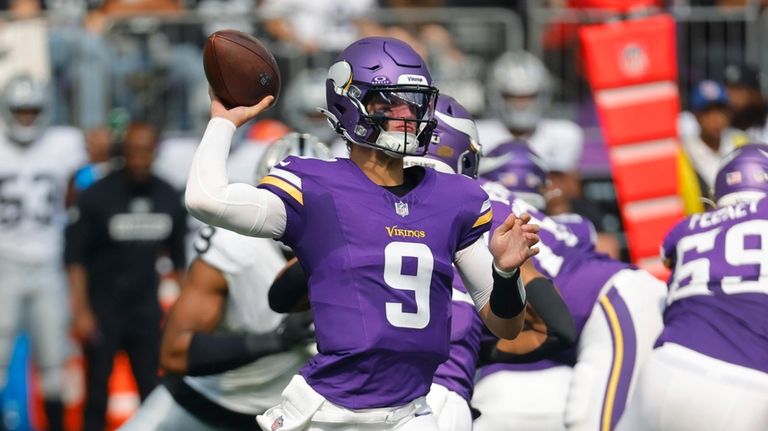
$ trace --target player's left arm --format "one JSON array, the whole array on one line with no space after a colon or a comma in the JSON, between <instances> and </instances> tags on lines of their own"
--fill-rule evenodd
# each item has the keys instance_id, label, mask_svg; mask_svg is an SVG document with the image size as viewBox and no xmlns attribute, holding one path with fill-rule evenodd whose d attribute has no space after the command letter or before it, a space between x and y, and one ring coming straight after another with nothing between
<instances>
[{"instance_id":1,"label":"player's left arm","mask_svg":"<svg viewBox=\"0 0 768 431\"><path fill-rule=\"evenodd\" d=\"M297 258L294 257L286 263L284 267L278 274L269 289L268 298L269 305L272 310L279 313L288 313L293 312L306 311L310 309L308 299L308 281L306 275Z\"/></svg>"},{"instance_id":2,"label":"player's left arm","mask_svg":"<svg viewBox=\"0 0 768 431\"><path fill-rule=\"evenodd\" d=\"M182 293L171 310L166 323L161 348L161 365L166 371L176 374L199 375L217 374L252 362L264 356L288 350L298 343L314 337L310 327L312 320L307 312L287 317L276 330L264 333L236 332L228 333L215 331L223 314L228 293L228 285L223 273L219 270L201 259L196 259L192 264L183 286Z\"/></svg>"},{"instance_id":3,"label":"player's left arm","mask_svg":"<svg viewBox=\"0 0 768 431\"><path fill-rule=\"evenodd\" d=\"M569 311L553 282L541 274L529 260L524 263L521 268L521 276L525 285L527 301L524 329L515 340L500 340L492 342L482 348L481 355L481 361L485 363L503 362L508 363L525 363L538 361L571 347L577 339L577 332L575 324Z\"/></svg>"},{"instance_id":4,"label":"player's left arm","mask_svg":"<svg viewBox=\"0 0 768 431\"><path fill-rule=\"evenodd\" d=\"M187 226L187 215L180 202L173 217L173 224L171 234L167 241L167 247L176 272L177 280L180 283L184 275L187 262L186 259L186 239L188 231Z\"/></svg>"},{"instance_id":5,"label":"player's left arm","mask_svg":"<svg viewBox=\"0 0 768 431\"><path fill-rule=\"evenodd\" d=\"M539 225L527 224L531 217L525 213L518 217L514 214L510 214L503 223L494 230L489 247L485 246L485 241L481 238L458 252L455 258L455 264L486 326L497 336L504 339L513 339L522 331L525 315L526 295L520 280L519 267L529 258L538 253L538 248L531 247L539 241L538 233Z\"/></svg>"}]
</instances>

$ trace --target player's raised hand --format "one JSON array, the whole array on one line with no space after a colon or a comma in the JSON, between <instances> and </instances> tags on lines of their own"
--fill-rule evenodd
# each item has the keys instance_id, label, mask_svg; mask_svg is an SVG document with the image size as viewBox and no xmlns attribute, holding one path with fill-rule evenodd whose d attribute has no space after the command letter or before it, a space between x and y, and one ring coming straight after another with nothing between
<instances>
[{"instance_id":1,"label":"player's raised hand","mask_svg":"<svg viewBox=\"0 0 768 431\"><path fill-rule=\"evenodd\" d=\"M518 217L514 214L510 214L504 222L494 230L489 247L494 259L495 266L503 271L512 272L530 257L538 253L539 249L533 246L539 241L538 231L540 226L533 224L529 224L531 217L525 213Z\"/></svg>"},{"instance_id":2,"label":"player's raised hand","mask_svg":"<svg viewBox=\"0 0 768 431\"><path fill-rule=\"evenodd\" d=\"M228 109L214 93L210 88L209 93L211 100L211 118L218 117L224 118L234 123L236 127L239 127L248 121L256 117L270 106L274 102L275 98L270 95L264 97L260 102L255 105L249 106L239 106Z\"/></svg>"}]
</instances>

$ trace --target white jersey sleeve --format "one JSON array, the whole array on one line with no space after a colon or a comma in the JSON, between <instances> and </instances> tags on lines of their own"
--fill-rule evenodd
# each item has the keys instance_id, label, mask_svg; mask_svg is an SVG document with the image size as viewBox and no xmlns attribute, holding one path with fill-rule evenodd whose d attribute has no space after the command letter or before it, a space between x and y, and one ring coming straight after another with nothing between
<instances>
[{"instance_id":1,"label":"white jersey sleeve","mask_svg":"<svg viewBox=\"0 0 768 431\"><path fill-rule=\"evenodd\" d=\"M236 128L232 122L222 118L213 118L209 123L201 142L195 153L186 187L185 202L188 210L193 216L206 223L232 230L245 235L272 238L281 238L286 226L286 214L283 202L275 195L268 190L260 189L245 183L229 183L226 165L232 138Z\"/></svg>"}]
</instances>

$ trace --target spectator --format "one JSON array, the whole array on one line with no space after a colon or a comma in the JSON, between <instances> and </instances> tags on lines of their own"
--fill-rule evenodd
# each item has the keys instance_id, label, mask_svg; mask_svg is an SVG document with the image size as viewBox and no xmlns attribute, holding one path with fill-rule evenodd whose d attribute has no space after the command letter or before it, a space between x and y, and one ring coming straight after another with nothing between
<instances>
[{"instance_id":1,"label":"spectator","mask_svg":"<svg viewBox=\"0 0 768 431\"><path fill-rule=\"evenodd\" d=\"M768 107L761 91L760 71L749 65L741 64L739 65L729 65L725 70L725 81L729 103L732 113L731 123L733 127L746 132L752 142L768 142L768 129L765 124L768 114Z\"/></svg>"},{"instance_id":2,"label":"spectator","mask_svg":"<svg viewBox=\"0 0 768 431\"><path fill-rule=\"evenodd\" d=\"M68 177L86 159L82 135L76 128L50 127L48 123L51 107L43 84L27 75L12 77L6 84L0 97L0 120L3 124L0 134L0 390L6 385L7 369L15 339L22 324L28 325L33 353L40 371L42 393L50 431L62 430L62 411L63 367L69 353L69 335L67 329L66 285L61 264L63 222L66 218L63 202ZM4 418L0 408L0 430Z\"/></svg>"},{"instance_id":3,"label":"spectator","mask_svg":"<svg viewBox=\"0 0 768 431\"><path fill-rule=\"evenodd\" d=\"M104 430L107 395L107 384L116 352L122 348L128 355L141 399L145 399L156 385L159 354L161 310L157 290L159 281L155 263L162 253L169 253L180 279L185 263L184 237L186 232L186 216L179 195L170 185L151 174L157 138L156 129L145 123L133 123L128 128L122 150L126 165L93 184L78 197L72 222L67 230L65 257L71 290L74 318L74 332L84 345L84 354L87 362L84 431L100 431Z\"/></svg>"},{"instance_id":4,"label":"spectator","mask_svg":"<svg viewBox=\"0 0 768 431\"><path fill-rule=\"evenodd\" d=\"M377 1L371 0L263 0L260 11L266 18L265 27L269 34L279 41L296 46L303 52L310 54L320 51L340 51L361 35L371 34L377 31L370 29L378 26L364 16L375 11Z\"/></svg>"},{"instance_id":5,"label":"spectator","mask_svg":"<svg viewBox=\"0 0 768 431\"><path fill-rule=\"evenodd\" d=\"M723 138L730 123L730 115L726 90L721 84L711 80L706 80L699 83L694 89L691 96L690 107L692 112L695 117L699 132L694 136L683 137L682 142L685 153L693 168L699 181L700 190L704 196L708 196L710 190L713 186L720 159L733 148L730 140Z\"/></svg>"},{"instance_id":6,"label":"spectator","mask_svg":"<svg viewBox=\"0 0 768 431\"><path fill-rule=\"evenodd\" d=\"M112 146L110 131L105 127L98 127L87 131L85 135L86 143L86 149L88 153L88 159L87 163L79 168L70 179L65 204L68 207L74 204L78 194L91 185L108 174L113 169Z\"/></svg>"}]
</instances>

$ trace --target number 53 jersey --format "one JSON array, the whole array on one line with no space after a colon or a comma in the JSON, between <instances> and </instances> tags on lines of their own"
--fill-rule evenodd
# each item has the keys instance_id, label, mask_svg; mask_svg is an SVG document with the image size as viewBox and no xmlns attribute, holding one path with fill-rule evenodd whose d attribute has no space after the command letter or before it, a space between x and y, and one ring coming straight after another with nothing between
<instances>
[{"instance_id":1,"label":"number 53 jersey","mask_svg":"<svg viewBox=\"0 0 768 431\"><path fill-rule=\"evenodd\" d=\"M351 409L360 409L403 405L428 392L436 367L447 359L450 336L453 263L456 252L478 240L489 229L492 215L487 196L477 183L467 177L443 174L426 168L418 185L401 198L374 183L349 159L326 161L289 157L275 167L258 186L270 190L284 201L287 217L285 233L281 240L293 248L308 276L310 304L314 313L319 354L302 370L302 375L315 390L332 402Z\"/></svg>"},{"instance_id":2,"label":"number 53 jersey","mask_svg":"<svg viewBox=\"0 0 768 431\"><path fill-rule=\"evenodd\" d=\"M75 169L86 161L84 137L77 129L66 127L50 127L40 138L26 146L11 143L0 131L0 258L31 263L59 263L62 251L63 229L66 224L64 201L68 179Z\"/></svg>"},{"instance_id":3,"label":"number 53 jersey","mask_svg":"<svg viewBox=\"0 0 768 431\"><path fill-rule=\"evenodd\" d=\"M669 284L668 306L664 316L665 328L657 343L671 342L679 344L711 357L768 373L768 198L757 202L741 203L688 217L673 228L665 239L662 252L673 264Z\"/></svg>"}]
</instances>

